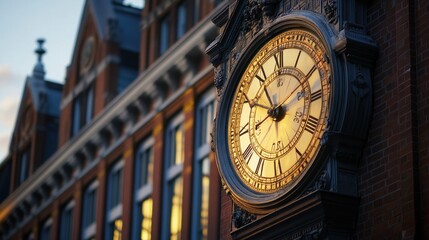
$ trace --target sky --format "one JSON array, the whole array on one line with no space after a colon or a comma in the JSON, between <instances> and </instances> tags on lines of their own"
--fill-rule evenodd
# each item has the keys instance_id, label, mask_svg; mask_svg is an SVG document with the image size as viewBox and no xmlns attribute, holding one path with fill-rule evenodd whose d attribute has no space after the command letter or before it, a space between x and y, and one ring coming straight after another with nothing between
<instances>
[{"instance_id":1,"label":"sky","mask_svg":"<svg viewBox=\"0 0 429 240\"><path fill-rule=\"evenodd\" d=\"M0 163L6 155L9 146L10 136L13 130L26 76L31 75L34 66L36 62L36 55L33 53L37 46L36 39L41 38L47 39L43 47L48 51L43 58L47 79L62 83L64 82L66 66L71 62L71 53L74 46L78 28L84 3L84 0L16 0L10 1L4 0L0 0Z\"/></svg>"},{"instance_id":2,"label":"sky","mask_svg":"<svg viewBox=\"0 0 429 240\"><path fill-rule=\"evenodd\" d=\"M8 151L10 139L13 129L26 77L31 75L37 58L34 52L37 46L36 42L37 38L45 38L44 48L48 52L42 57L46 73L45 78L54 82L64 83L66 68L71 62L72 53L75 43L85 1L86 0L0 0L0 162L4 160ZM144 0L125 0L124 3L140 8L144 6Z\"/></svg>"}]
</instances>

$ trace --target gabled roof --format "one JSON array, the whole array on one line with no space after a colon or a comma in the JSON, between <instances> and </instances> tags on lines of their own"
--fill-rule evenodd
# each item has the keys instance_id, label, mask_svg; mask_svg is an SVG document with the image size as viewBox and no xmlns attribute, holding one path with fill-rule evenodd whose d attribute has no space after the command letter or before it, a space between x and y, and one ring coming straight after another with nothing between
<instances>
[{"instance_id":1,"label":"gabled roof","mask_svg":"<svg viewBox=\"0 0 429 240\"><path fill-rule=\"evenodd\" d=\"M53 116L59 116L60 112L60 106L62 90L63 86L62 84L46 80L34 79L33 77L29 76L26 81L26 85L30 91L30 94L32 98L32 101L35 107L36 112L39 113L48 115Z\"/></svg>"},{"instance_id":2,"label":"gabled roof","mask_svg":"<svg viewBox=\"0 0 429 240\"><path fill-rule=\"evenodd\" d=\"M60 113L60 106L63 86L62 84L49 81L32 76L28 76L25 81L24 88L21 99L20 104L15 122L11 143L12 143L15 136L15 134L19 127L23 117L25 105L25 98L28 93L31 98L32 104L36 113L44 114L50 116L59 117Z\"/></svg>"},{"instance_id":3,"label":"gabled roof","mask_svg":"<svg viewBox=\"0 0 429 240\"><path fill-rule=\"evenodd\" d=\"M101 40L105 41L108 40L113 40L118 42L122 48L134 51L139 51L140 19L140 9L135 8L123 5L119 3L115 3L111 0L86 0L82 14L75 43L72 59L72 61L79 50L78 46L82 39L85 28L85 25L91 13L94 19L97 34Z\"/></svg>"}]
</instances>

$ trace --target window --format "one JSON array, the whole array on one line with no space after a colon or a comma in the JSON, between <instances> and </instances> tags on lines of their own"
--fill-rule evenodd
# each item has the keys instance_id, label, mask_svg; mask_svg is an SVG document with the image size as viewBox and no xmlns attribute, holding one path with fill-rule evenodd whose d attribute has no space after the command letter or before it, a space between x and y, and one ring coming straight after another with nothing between
<instances>
[{"instance_id":1,"label":"window","mask_svg":"<svg viewBox=\"0 0 429 240\"><path fill-rule=\"evenodd\" d=\"M49 218L43 222L40 229L41 229L40 231L39 240L50 240L51 238L51 234L52 218Z\"/></svg>"},{"instance_id":2,"label":"window","mask_svg":"<svg viewBox=\"0 0 429 240\"><path fill-rule=\"evenodd\" d=\"M84 193L83 201L82 224L82 239L86 240L95 239L96 227L95 219L96 213L97 191L98 185L98 181L94 181L87 186Z\"/></svg>"},{"instance_id":3,"label":"window","mask_svg":"<svg viewBox=\"0 0 429 240\"><path fill-rule=\"evenodd\" d=\"M136 78L138 74L138 71L135 69L129 67L123 66L122 65L119 69L118 78L117 89L116 89L118 94L119 94L125 90Z\"/></svg>"},{"instance_id":4,"label":"window","mask_svg":"<svg viewBox=\"0 0 429 240\"><path fill-rule=\"evenodd\" d=\"M187 15L186 17L187 9L187 2L185 1L183 1L178 5L177 9L176 34L176 39L178 39L180 38L185 34L186 30L186 21Z\"/></svg>"},{"instance_id":5,"label":"window","mask_svg":"<svg viewBox=\"0 0 429 240\"><path fill-rule=\"evenodd\" d=\"M73 113L72 132L72 136L76 135L79 131L81 127L81 120L80 122L81 116L81 108L82 110L81 101L81 97L79 96L74 100L73 107Z\"/></svg>"},{"instance_id":6,"label":"window","mask_svg":"<svg viewBox=\"0 0 429 240\"><path fill-rule=\"evenodd\" d=\"M151 240L152 214L152 201L151 194L152 196L153 166L154 159L153 152L154 139L151 137L145 140L137 146L135 160L135 174L134 172L135 180L135 204L137 211L135 211L133 224L133 239Z\"/></svg>"},{"instance_id":7,"label":"window","mask_svg":"<svg viewBox=\"0 0 429 240\"><path fill-rule=\"evenodd\" d=\"M185 157L184 150L183 118L183 114L179 114L170 121L166 133L166 155L165 161L166 169L164 187L165 191L164 198L164 207L165 211L164 216L165 221L163 221L163 227L164 239L180 239L182 227L182 205L183 187L182 174L184 158Z\"/></svg>"},{"instance_id":8,"label":"window","mask_svg":"<svg viewBox=\"0 0 429 240\"><path fill-rule=\"evenodd\" d=\"M197 121L196 130L195 129L197 147L195 148L194 173L194 191L195 193L193 199L194 203L193 214L193 221L192 239L207 239L208 235L208 221L209 199L209 190L210 180L209 176L210 170L210 161L209 157L210 151L210 134L214 111L214 93L212 90L202 95L199 101L196 111L196 117Z\"/></svg>"},{"instance_id":9,"label":"window","mask_svg":"<svg viewBox=\"0 0 429 240\"><path fill-rule=\"evenodd\" d=\"M91 86L87 89L86 94L86 106L85 119L84 124L86 124L90 122L93 116L94 95L94 91L93 86Z\"/></svg>"},{"instance_id":10,"label":"window","mask_svg":"<svg viewBox=\"0 0 429 240\"><path fill-rule=\"evenodd\" d=\"M123 170L123 166L124 162L121 160L112 166L109 172L108 178L107 201L107 220L106 233L107 239L111 239L118 240L122 239L122 221L121 217L122 213L122 200Z\"/></svg>"},{"instance_id":11,"label":"window","mask_svg":"<svg viewBox=\"0 0 429 240\"><path fill-rule=\"evenodd\" d=\"M61 213L60 220L60 224L59 239L66 240L71 240L72 235L73 221L73 215L74 201L71 201L66 205L62 208Z\"/></svg>"},{"instance_id":12,"label":"window","mask_svg":"<svg viewBox=\"0 0 429 240\"><path fill-rule=\"evenodd\" d=\"M30 232L26 234L23 239L26 240L34 240L34 236L32 232Z\"/></svg>"},{"instance_id":13,"label":"window","mask_svg":"<svg viewBox=\"0 0 429 240\"><path fill-rule=\"evenodd\" d=\"M71 136L75 136L86 124L90 122L93 116L94 96L94 89L93 85L91 85L84 91L74 99L73 105L73 109L72 126Z\"/></svg>"},{"instance_id":14,"label":"window","mask_svg":"<svg viewBox=\"0 0 429 240\"><path fill-rule=\"evenodd\" d=\"M200 1L202 0L194 0L194 9L193 22L194 24L198 22L200 18Z\"/></svg>"},{"instance_id":15,"label":"window","mask_svg":"<svg viewBox=\"0 0 429 240\"><path fill-rule=\"evenodd\" d=\"M25 181L28 177L29 173L29 156L30 152L29 149L26 149L26 150L22 152L19 163L20 165L19 179L18 180L19 184L20 184Z\"/></svg>"},{"instance_id":16,"label":"window","mask_svg":"<svg viewBox=\"0 0 429 240\"><path fill-rule=\"evenodd\" d=\"M169 25L169 15L167 15L160 21L160 25L159 50L159 55L161 55L166 52L169 46L169 30L170 32Z\"/></svg>"}]
</instances>

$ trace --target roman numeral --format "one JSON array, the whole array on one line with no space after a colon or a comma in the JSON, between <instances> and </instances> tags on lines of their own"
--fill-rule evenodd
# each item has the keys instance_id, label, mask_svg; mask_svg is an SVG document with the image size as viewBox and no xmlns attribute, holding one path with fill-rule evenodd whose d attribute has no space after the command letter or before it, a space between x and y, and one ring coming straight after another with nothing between
<instances>
[{"instance_id":1,"label":"roman numeral","mask_svg":"<svg viewBox=\"0 0 429 240\"><path fill-rule=\"evenodd\" d=\"M280 159L276 159L274 163L274 170L275 176L282 174L281 164L280 163Z\"/></svg>"},{"instance_id":2,"label":"roman numeral","mask_svg":"<svg viewBox=\"0 0 429 240\"><path fill-rule=\"evenodd\" d=\"M297 57L294 67L296 68L301 54L301 50L300 50Z\"/></svg>"},{"instance_id":3,"label":"roman numeral","mask_svg":"<svg viewBox=\"0 0 429 240\"><path fill-rule=\"evenodd\" d=\"M302 156L302 153L295 147L296 157L297 162Z\"/></svg>"},{"instance_id":4,"label":"roman numeral","mask_svg":"<svg viewBox=\"0 0 429 240\"><path fill-rule=\"evenodd\" d=\"M318 91L312 93L311 96L311 102L315 101L321 98L322 97L322 93L320 88Z\"/></svg>"},{"instance_id":5,"label":"roman numeral","mask_svg":"<svg viewBox=\"0 0 429 240\"><path fill-rule=\"evenodd\" d=\"M245 159L247 164L248 164L253 154L253 149L250 144L249 144L247 148L246 149L243 154L243 158Z\"/></svg>"},{"instance_id":6,"label":"roman numeral","mask_svg":"<svg viewBox=\"0 0 429 240\"><path fill-rule=\"evenodd\" d=\"M314 134L315 131L317 127L318 119L310 115L307 121L307 123L305 129L307 131L312 134Z\"/></svg>"},{"instance_id":7,"label":"roman numeral","mask_svg":"<svg viewBox=\"0 0 429 240\"><path fill-rule=\"evenodd\" d=\"M284 63L283 58L283 51L281 51L279 52L275 54L274 53L274 58L276 63L275 70L277 66L278 69L284 66L283 63Z\"/></svg>"},{"instance_id":8,"label":"roman numeral","mask_svg":"<svg viewBox=\"0 0 429 240\"><path fill-rule=\"evenodd\" d=\"M267 77L265 71L263 67L263 65L259 65L259 67L262 73L262 77L257 74L256 73L256 77L260 82L261 83L265 82L265 81Z\"/></svg>"},{"instance_id":9,"label":"roman numeral","mask_svg":"<svg viewBox=\"0 0 429 240\"><path fill-rule=\"evenodd\" d=\"M261 158L260 157L256 168L255 173L261 176L262 176L263 169L264 165L264 160Z\"/></svg>"}]
</instances>

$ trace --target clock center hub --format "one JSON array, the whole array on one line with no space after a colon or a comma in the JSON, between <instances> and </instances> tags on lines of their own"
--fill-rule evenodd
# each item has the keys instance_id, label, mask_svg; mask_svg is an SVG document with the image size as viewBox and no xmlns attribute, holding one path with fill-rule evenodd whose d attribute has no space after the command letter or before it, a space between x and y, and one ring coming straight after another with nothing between
<instances>
[{"instance_id":1,"label":"clock center hub","mask_svg":"<svg viewBox=\"0 0 429 240\"><path fill-rule=\"evenodd\" d=\"M280 121L284 118L286 114L286 110L280 105L281 106L274 107L267 110L267 114L275 121Z\"/></svg>"}]
</instances>

